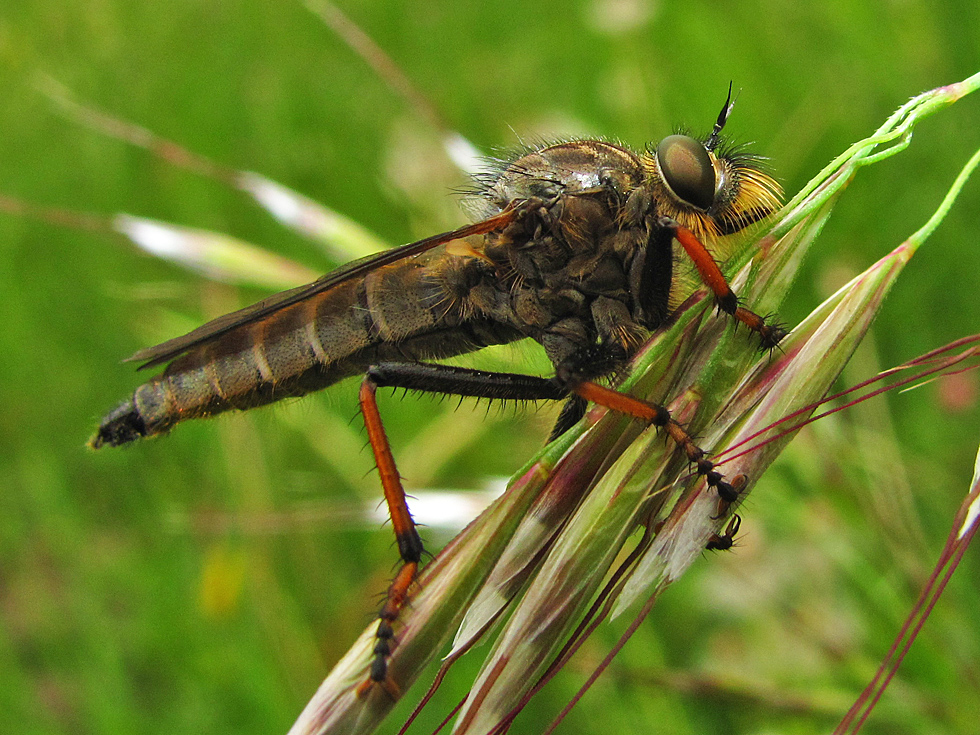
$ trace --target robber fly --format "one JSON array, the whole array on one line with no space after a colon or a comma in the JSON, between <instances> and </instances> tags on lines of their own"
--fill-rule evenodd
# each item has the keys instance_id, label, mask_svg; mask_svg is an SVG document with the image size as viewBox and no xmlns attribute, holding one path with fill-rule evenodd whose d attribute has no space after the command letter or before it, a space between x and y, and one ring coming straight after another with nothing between
<instances>
[{"instance_id":1,"label":"robber fly","mask_svg":"<svg viewBox=\"0 0 980 735\"><path fill-rule=\"evenodd\" d=\"M645 402L592 382L621 368L647 336L668 320L674 240L683 247L723 310L758 334L764 347L775 347L786 331L741 306L703 243L739 230L769 215L779 203L780 189L755 157L723 144L720 134L732 108L731 91L710 135L700 139L677 133L639 154L607 141L579 140L528 150L477 179L475 198L481 219L471 225L349 263L311 284L278 294L131 357L145 368L166 364L163 372L142 385L103 420L90 446L116 446L167 432L182 420L255 407L318 390L349 376L364 375L359 400L403 562L381 609L370 679L382 683L395 642L393 625L416 577L423 551L377 409L375 391L385 386L463 396L511 400L566 400L551 436L558 436L581 419L590 400L663 428L725 503L737 498L737 488L725 480L687 432L663 406ZM556 371L552 378L474 370L427 362L529 337L542 346Z\"/></svg>"}]
</instances>

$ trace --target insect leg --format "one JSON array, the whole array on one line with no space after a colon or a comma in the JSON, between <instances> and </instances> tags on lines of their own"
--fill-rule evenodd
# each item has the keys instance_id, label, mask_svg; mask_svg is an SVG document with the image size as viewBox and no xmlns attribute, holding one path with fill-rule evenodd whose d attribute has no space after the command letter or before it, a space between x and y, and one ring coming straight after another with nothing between
<instances>
[{"instance_id":1,"label":"insect leg","mask_svg":"<svg viewBox=\"0 0 980 735\"><path fill-rule=\"evenodd\" d=\"M738 514L734 514L729 522L723 534L716 534L709 540L706 546L706 550L720 550L722 551L731 549L734 545L734 541L740 527L741 522L741 518Z\"/></svg>"},{"instance_id":2,"label":"insect leg","mask_svg":"<svg viewBox=\"0 0 980 735\"><path fill-rule=\"evenodd\" d=\"M553 428L549 437L549 442L553 441L559 437L578 422L585 414L587 407L587 401L578 395L572 394L565 403Z\"/></svg>"},{"instance_id":3,"label":"insect leg","mask_svg":"<svg viewBox=\"0 0 980 735\"><path fill-rule=\"evenodd\" d=\"M668 217L660 217L657 222L658 226L671 230L674 238L681 244L699 272L701 279L714 293L720 309L730 315L761 337L763 348L775 348L787 332L783 327L777 324L767 324L764 318L738 304L738 300L717 264L702 242L688 229Z\"/></svg>"},{"instance_id":4,"label":"insect leg","mask_svg":"<svg viewBox=\"0 0 980 735\"><path fill-rule=\"evenodd\" d=\"M362 384L359 396L360 405L370 444L374 454L385 498L402 561L402 566L388 589L385 602L379 612L379 620L374 651L375 657L371 667L370 678L376 682L384 681L386 674L386 662L391 653L391 646L394 636L392 625L404 604L411 584L415 578L423 551L422 543L408 508L405 494L381 419L376 400L376 385L368 375Z\"/></svg>"},{"instance_id":5,"label":"insect leg","mask_svg":"<svg viewBox=\"0 0 980 735\"><path fill-rule=\"evenodd\" d=\"M370 681L381 683L386 681L388 662L396 644L394 624L407 600L424 551L422 542L408 507L405 493L378 410L376 392L378 387L392 387L454 395L510 400L562 399L568 393L553 381L539 377L516 374L494 373L435 364L411 363L383 363L369 368L361 387L359 400L368 436L374 455L402 561L402 565L388 589L385 601L380 611L373 662L370 671Z\"/></svg>"},{"instance_id":6,"label":"insect leg","mask_svg":"<svg viewBox=\"0 0 980 735\"><path fill-rule=\"evenodd\" d=\"M617 355L607 355L602 348L585 350L560 368L554 379L518 374L490 372L431 363L383 363L369 367L361 389L361 406L403 563L388 591L386 600L380 611L376 645L369 680L380 684L386 680L388 663L396 644L393 626L409 595L423 552L422 543L408 508L405 494L378 411L375 393L380 386L469 397L524 401L573 399L570 415L579 416L586 401L595 403L662 428L684 451L697 470L718 493L720 505L726 508L738 498L744 476L738 476L729 484L684 427L674 420L665 407L630 396L588 380L598 369L602 374Z\"/></svg>"},{"instance_id":7,"label":"insect leg","mask_svg":"<svg viewBox=\"0 0 980 735\"><path fill-rule=\"evenodd\" d=\"M668 409L662 405L640 399L594 382L592 378L610 373L615 364L623 359L620 348L613 345L598 345L579 350L556 367L555 383L565 387L572 395L656 426L666 432L684 452L690 462L695 465L697 474L705 477L708 483L718 494L720 506L726 510L737 499L747 479L740 475L727 482L715 468L714 463L707 459L705 451L699 447L694 438L680 423L673 419Z\"/></svg>"},{"instance_id":8,"label":"insect leg","mask_svg":"<svg viewBox=\"0 0 980 735\"><path fill-rule=\"evenodd\" d=\"M681 447L690 462L694 464L698 474L705 477L709 485L715 489L722 501L729 502L728 498L737 499L738 491L732 484L725 480L722 474L714 469L714 463L707 459L704 450L699 447L692 436L682 425L672 418L668 409L661 405L645 401L587 380L577 382L570 380L570 391L586 400L646 422L663 429L677 445Z\"/></svg>"}]
</instances>

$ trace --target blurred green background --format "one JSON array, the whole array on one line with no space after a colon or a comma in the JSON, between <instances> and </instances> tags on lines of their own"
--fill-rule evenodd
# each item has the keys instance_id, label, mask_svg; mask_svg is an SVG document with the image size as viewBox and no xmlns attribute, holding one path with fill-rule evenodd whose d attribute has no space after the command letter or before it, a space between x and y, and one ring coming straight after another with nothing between
<instances>
[{"instance_id":1,"label":"blurred green background","mask_svg":"<svg viewBox=\"0 0 980 735\"><path fill-rule=\"evenodd\" d=\"M285 733L326 672L370 619L395 559L388 528L362 517L380 498L356 413L356 380L294 404L180 427L172 436L123 451L88 452L84 445L101 415L133 390L139 378L121 358L266 294L209 283L113 238L0 214L0 481L0 730L23 733ZM437 134L301 3L229 0L134 3L117 0L4 0L0 16L0 192L40 204L103 213L121 211L230 233L325 271L335 264L237 193L65 119L35 87L48 74L91 103L229 166L261 172L352 217L394 244L463 224L451 190L466 185L439 150ZM789 193L916 92L963 79L980 68L980 6L974 0L804 3L611 0L486 3L345 0L341 7L368 32L462 133L484 150L575 134L615 138L640 148L681 124L708 129L732 80L742 91L729 131L769 157ZM971 475L980 421L973 374L851 411L801 434L743 508L743 533L734 553L710 555L671 590L612 667L567 719L561 732L812 733L829 731L872 674L933 563ZM780 316L793 324L842 282L890 250L923 223L980 140L980 98L968 99L920 125L909 151L859 174L818 241ZM942 227L905 272L848 376L851 383L978 329L980 183L973 181ZM518 412L386 396L382 408L409 487L475 488L520 466L542 444L553 410ZM975 551L968 556L866 731L870 733L974 733L980 690L980 608ZM516 723L516 732L540 732L624 628L621 622L603 630ZM477 661L463 663L416 731L428 733L463 692ZM526 369L545 369L527 349L515 358ZM446 534L429 530L430 548L445 543Z\"/></svg>"}]
</instances>

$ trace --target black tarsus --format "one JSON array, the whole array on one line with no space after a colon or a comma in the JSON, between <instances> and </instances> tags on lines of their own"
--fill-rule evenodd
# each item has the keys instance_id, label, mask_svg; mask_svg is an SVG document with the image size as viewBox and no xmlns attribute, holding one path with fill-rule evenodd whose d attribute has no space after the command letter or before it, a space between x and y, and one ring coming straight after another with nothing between
<instances>
[{"instance_id":1,"label":"black tarsus","mask_svg":"<svg viewBox=\"0 0 980 735\"><path fill-rule=\"evenodd\" d=\"M741 522L741 517L737 514L732 516L723 534L715 534L708 542L706 546L706 550L717 550L722 551L731 549L734 546L735 538L739 530Z\"/></svg>"}]
</instances>

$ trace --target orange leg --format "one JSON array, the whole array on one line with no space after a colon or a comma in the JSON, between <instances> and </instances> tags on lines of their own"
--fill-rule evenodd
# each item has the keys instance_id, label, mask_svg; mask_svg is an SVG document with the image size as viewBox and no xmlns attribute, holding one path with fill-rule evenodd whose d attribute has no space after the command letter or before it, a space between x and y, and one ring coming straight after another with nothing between
<instances>
[{"instance_id":1,"label":"orange leg","mask_svg":"<svg viewBox=\"0 0 980 735\"><path fill-rule=\"evenodd\" d=\"M376 398L377 385L369 375L362 384L359 397L360 405L370 444L373 450L386 502L403 564L388 589L385 602L380 609L376 644L369 679L374 682L384 682L387 674L387 662L396 644L393 625L406 601L410 588L416 577L423 552L423 545L408 507L405 493L379 413Z\"/></svg>"},{"instance_id":2,"label":"orange leg","mask_svg":"<svg viewBox=\"0 0 980 735\"><path fill-rule=\"evenodd\" d=\"M786 330L778 324L767 324L764 318L745 308L738 305L738 300L714 259L703 244L691 231L668 218L664 217L659 220L658 224L673 231L673 236L682 246L695 265L703 282L712 290L720 308L750 329L760 335L764 348L774 348L786 334Z\"/></svg>"},{"instance_id":3,"label":"orange leg","mask_svg":"<svg viewBox=\"0 0 980 735\"><path fill-rule=\"evenodd\" d=\"M705 477L709 485L715 488L722 502L729 504L738 498L739 490L729 482L725 481L722 475L714 469L714 463L707 459L704 451L697 444L688 431L671 417L669 412L665 407L645 401L589 381L582 381L572 386L572 392L587 400L662 428L685 453L689 461L695 465L697 473Z\"/></svg>"}]
</instances>

